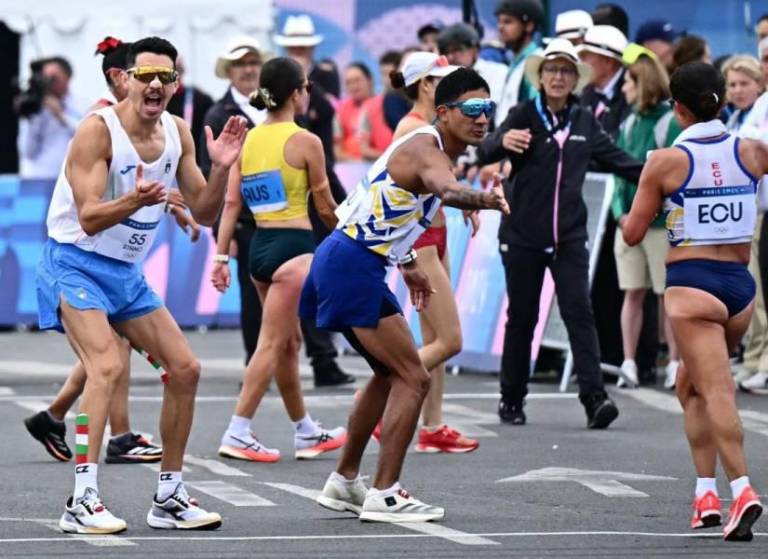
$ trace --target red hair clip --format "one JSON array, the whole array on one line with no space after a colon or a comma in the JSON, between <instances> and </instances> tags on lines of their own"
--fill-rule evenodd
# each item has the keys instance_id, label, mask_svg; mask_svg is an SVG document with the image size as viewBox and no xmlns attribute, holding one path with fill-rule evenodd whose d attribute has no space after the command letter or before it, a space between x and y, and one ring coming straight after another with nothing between
<instances>
[{"instance_id":1,"label":"red hair clip","mask_svg":"<svg viewBox=\"0 0 768 559\"><path fill-rule=\"evenodd\" d=\"M114 37L108 36L97 45L97 48L94 54L100 54L105 55L116 48L122 44L122 41Z\"/></svg>"}]
</instances>

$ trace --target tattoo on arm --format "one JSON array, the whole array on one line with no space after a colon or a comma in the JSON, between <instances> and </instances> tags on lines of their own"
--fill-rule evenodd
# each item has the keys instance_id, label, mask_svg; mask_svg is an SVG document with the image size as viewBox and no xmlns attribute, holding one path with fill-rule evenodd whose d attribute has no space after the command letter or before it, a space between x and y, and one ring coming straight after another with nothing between
<instances>
[{"instance_id":1,"label":"tattoo on arm","mask_svg":"<svg viewBox=\"0 0 768 559\"><path fill-rule=\"evenodd\" d=\"M485 209L490 207L488 201L487 193L483 191L478 191L465 188L452 188L443 193L442 197L442 201L444 205L466 210L481 209Z\"/></svg>"}]
</instances>

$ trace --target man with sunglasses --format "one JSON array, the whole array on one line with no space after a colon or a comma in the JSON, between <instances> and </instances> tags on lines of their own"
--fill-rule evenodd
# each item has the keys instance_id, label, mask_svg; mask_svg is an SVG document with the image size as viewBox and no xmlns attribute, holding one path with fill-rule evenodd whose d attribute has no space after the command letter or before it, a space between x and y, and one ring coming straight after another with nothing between
<instances>
[{"instance_id":1,"label":"man with sunglasses","mask_svg":"<svg viewBox=\"0 0 768 559\"><path fill-rule=\"evenodd\" d=\"M160 430L164 446L159 482L146 522L156 529L212 529L222 524L220 515L205 511L187 495L181 476L184 452L191 425L200 366L177 324L143 277L139 266L150 250L167 198L168 186L174 177L195 219L206 226L213 223L223 199L229 167L236 161L246 133L244 120L232 118L216 140L207 132L207 149L213 163L207 184L195 162L194 142L186 122L164 111L178 83L174 67L177 51L167 40L149 37L133 43L128 51L128 96L118 104L96 111L79 126L55 187L47 219L49 237L38 265L37 284L40 328L63 330L85 367L87 378L77 422L75 489L58 524L64 532L106 534L125 530L125 521L112 515L102 503L97 484L98 459L107 415L118 375L122 368L117 333L153 355L168 374L161 414Z\"/></svg>"},{"instance_id":2,"label":"man with sunglasses","mask_svg":"<svg viewBox=\"0 0 768 559\"><path fill-rule=\"evenodd\" d=\"M444 518L445 509L420 502L399 486L399 479L406 451L414 434L422 404L430 384L429 370L438 364L436 359L419 354L398 302L385 281L386 266L397 264L409 289L412 303L418 312L426 308L433 292L427 275L420 269L412 245L433 220L441 203L463 209L497 209L508 214L509 209L498 182L490 191L475 191L459 184L452 173L452 162L470 145L478 145L486 134L494 109L487 84L474 70L459 68L442 79L435 92L437 124L420 127L397 140L373 165L354 193L336 210L339 222L336 230L317 248L301 297L300 316L315 320L320 328L342 332L353 347L366 359L375 374L357 400L349 421L348 438L336 470L330 476L317 503L332 510L356 512L362 521L387 522L424 522ZM378 421L382 421L379 467L371 489L367 490L359 474L362 455Z\"/></svg>"},{"instance_id":3,"label":"man with sunglasses","mask_svg":"<svg viewBox=\"0 0 768 559\"><path fill-rule=\"evenodd\" d=\"M513 213L502 218L499 233L499 249L505 270L509 303L500 374L501 396L498 411L502 424L525 425L526 417L523 411L530 370L531 344L539 313L539 302L545 271L548 267L554 278L559 308L568 331L581 400L586 412L588 428L605 429L618 415L618 410L604 390L595 323L590 301L587 241L587 209L582 197L582 187L589 163L595 161L620 176L637 181L643 165L617 148L589 110L579 105L575 94L589 81L590 67L579 61L577 49L566 39L554 38L542 54L532 54L526 63L526 76L540 90L540 96L512 108L504 122L482 144L478 152L481 163L492 163L508 157L513 168L504 190Z\"/></svg>"}]
</instances>

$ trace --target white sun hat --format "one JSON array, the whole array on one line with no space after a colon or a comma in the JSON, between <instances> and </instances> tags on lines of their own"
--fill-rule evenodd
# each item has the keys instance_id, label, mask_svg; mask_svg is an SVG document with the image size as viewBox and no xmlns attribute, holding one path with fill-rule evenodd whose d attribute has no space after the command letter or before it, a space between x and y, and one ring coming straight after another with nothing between
<instances>
[{"instance_id":1,"label":"white sun hat","mask_svg":"<svg viewBox=\"0 0 768 559\"><path fill-rule=\"evenodd\" d=\"M540 79L540 67L546 61L560 58L568 61L575 65L578 75L577 83L574 91L579 92L583 87L589 83L591 77L592 71L591 67L580 60L578 55L579 51L569 40L561 38L554 38L549 43L544 51L538 51L533 53L526 59L525 66L525 76L535 89L539 89Z\"/></svg>"},{"instance_id":2,"label":"white sun hat","mask_svg":"<svg viewBox=\"0 0 768 559\"><path fill-rule=\"evenodd\" d=\"M557 38L572 39L580 38L584 36L588 29L594 26L592 17L587 11L577 9L563 12L557 15L555 25L555 34Z\"/></svg>"},{"instance_id":3,"label":"white sun hat","mask_svg":"<svg viewBox=\"0 0 768 559\"><path fill-rule=\"evenodd\" d=\"M582 43L579 47L580 52L591 52L615 59L621 62L624 49L627 47L628 41L625 35L618 29L609 25L596 25L587 30Z\"/></svg>"},{"instance_id":4,"label":"white sun hat","mask_svg":"<svg viewBox=\"0 0 768 559\"><path fill-rule=\"evenodd\" d=\"M411 85L428 76L437 77L443 77L458 69L458 66L450 65L446 57L437 55L433 53L418 51L408 55L404 61L401 69L406 87Z\"/></svg>"},{"instance_id":5,"label":"white sun hat","mask_svg":"<svg viewBox=\"0 0 768 559\"><path fill-rule=\"evenodd\" d=\"M278 45L284 47L309 47L316 46L323 41L323 36L316 33L315 27L312 19L308 14L297 15L289 16L284 24L282 34L275 35L274 42Z\"/></svg>"},{"instance_id":6,"label":"white sun hat","mask_svg":"<svg viewBox=\"0 0 768 559\"><path fill-rule=\"evenodd\" d=\"M215 75L220 78L227 78L227 71L231 63L240 59L250 53L254 53L263 58L260 45L256 39L246 36L239 36L233 38L229 41L225 52L218 57L215 66Z\"/></svg>"}]
</instances>

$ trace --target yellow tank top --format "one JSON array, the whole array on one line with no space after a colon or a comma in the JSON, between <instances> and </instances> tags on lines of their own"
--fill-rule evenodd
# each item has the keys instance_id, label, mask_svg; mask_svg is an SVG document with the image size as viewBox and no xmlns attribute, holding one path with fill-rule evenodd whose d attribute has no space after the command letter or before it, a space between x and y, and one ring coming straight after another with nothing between
<instances>
[{"instance_id":1,"label":"yellow tank top","mask_svg":"<svg viewBox=\"0 0 768 559\"><path fill-rule=\"evenodd\" d=\"M284 159L284 147L289 138L302 129L293 122L262 124L250 130L246 137L242 151L241 171L242 175L241 192L244 200L257 221L279 221L304 217L308 216L307 201L309 187L306 169L298 169L289 165Z\"/></svg>"}]
</instances>

